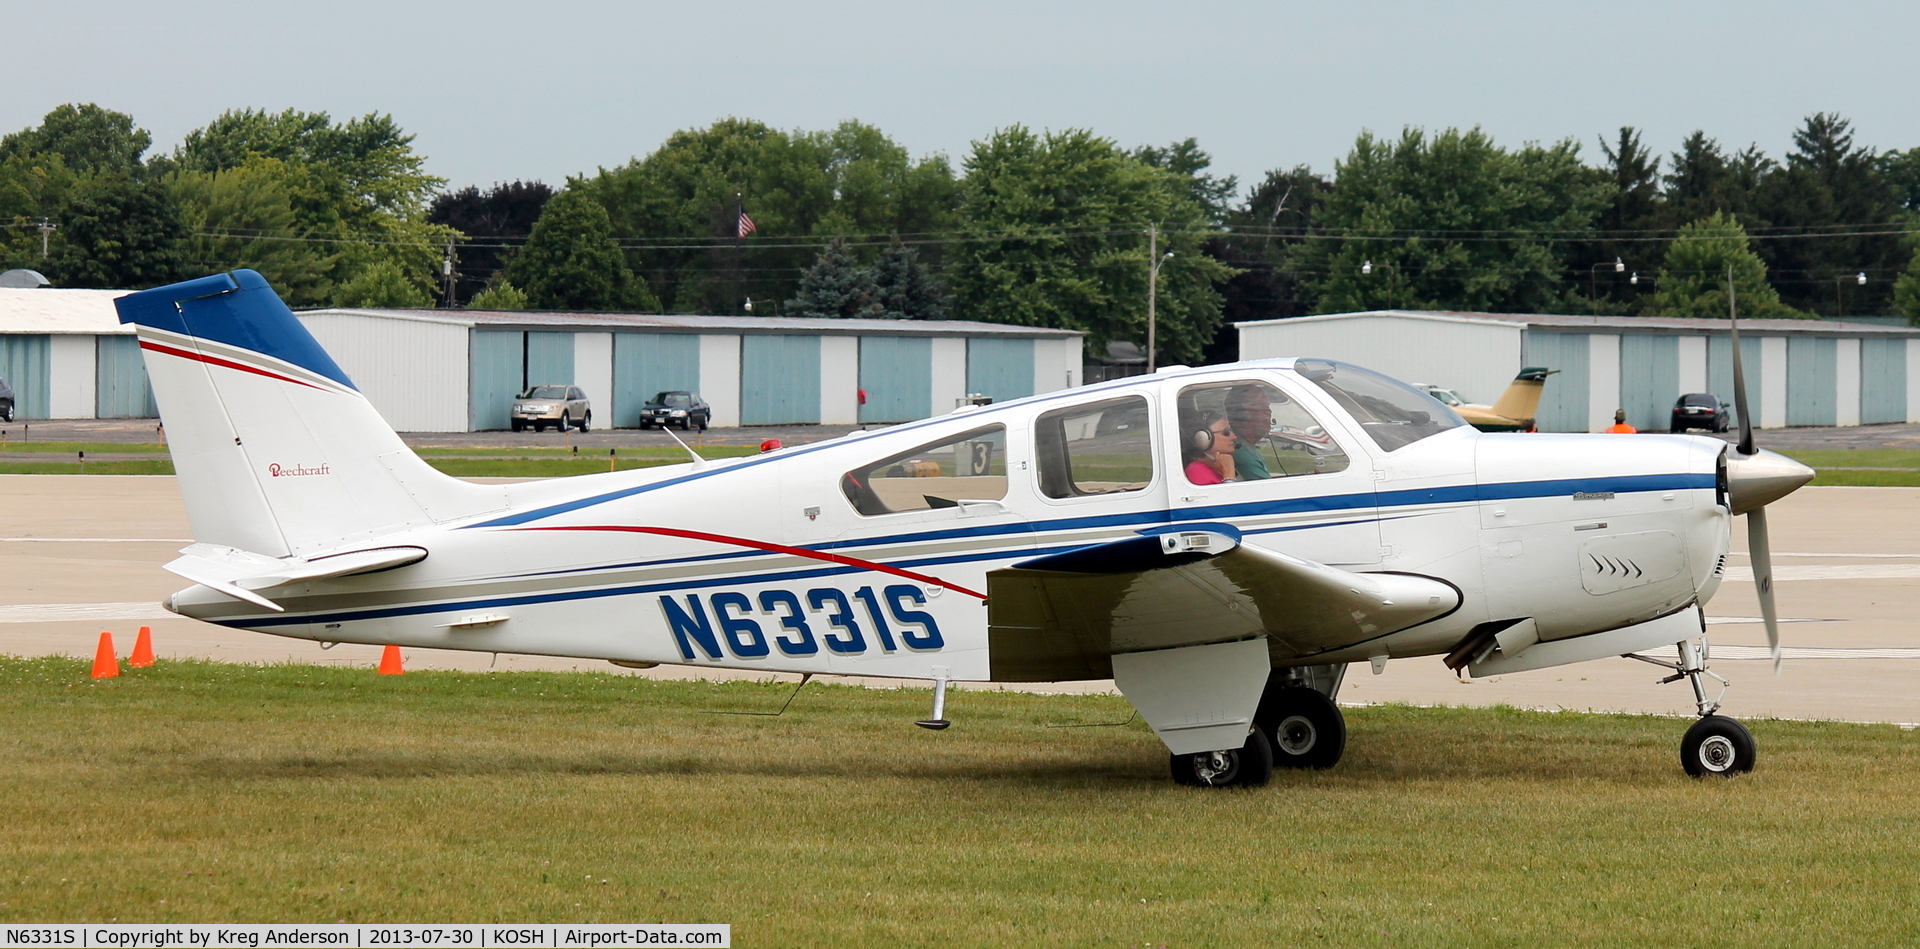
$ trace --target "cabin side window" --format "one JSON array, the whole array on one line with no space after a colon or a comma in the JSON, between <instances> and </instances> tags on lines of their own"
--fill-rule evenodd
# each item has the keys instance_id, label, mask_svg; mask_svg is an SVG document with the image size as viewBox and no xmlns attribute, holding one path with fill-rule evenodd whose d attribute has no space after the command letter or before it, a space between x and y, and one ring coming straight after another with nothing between
<instances>
[{"instance_id":1,"label":"cabin side window","mask_svg":"<svg viewBox=\"0 0 1920 949\"><path fill-rule=\"evenodd\" d=\"M844 474L840 482L843 493L859 514L872 516L891 513L957 507L964 500L1001 500L1006 496L1005 426L995 425L974 430L890 456Z\"/></svg>"},{"instance_id":2,"label":"cabin side window","mask_svg":"<svg viewBox=\"0 0 1920 949\"><path fill-rule=\"evenodd\" d=\"M1133 396L1055 410L1039 416L1036 425L1036 457L1040 492L1051 499L1130 492L1145 489L1153 480L1154 466L1147 400Z\"/></svg>"},{"instance_id":3,"label":"cabin side window","mask_svg":"<svg viewBox=\"0 0 1920 949\"><path fill-rule=\"evenodd\" d=\"M1263 480L1338 472L1348 469L1351 460L1334 437L1300 404L1272 385L1249 380L1187 387L1181 391L1178 401L1183 466L1187 480L1196 485Z\"/></svg>"}]
</instances>

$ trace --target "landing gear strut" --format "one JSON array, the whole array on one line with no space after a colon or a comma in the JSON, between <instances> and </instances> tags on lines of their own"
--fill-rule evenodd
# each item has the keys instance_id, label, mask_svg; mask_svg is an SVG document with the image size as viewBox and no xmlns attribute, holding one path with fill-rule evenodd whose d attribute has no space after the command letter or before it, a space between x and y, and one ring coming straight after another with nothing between
<instances>
[{"instance_id":1,"label":"landing gear strut","mask_svg":"<svg viewBox=\"0 0 1920 949\"><path fill-rule=\"evenodd\" d=\"M1749 730L1739 720L1717 715L1729 681L1705 668L1710 648L1703 635L1699 638L1678 642L1678 661L1670 663L1634 654L1631 658L1674 670L1674 674L1659 680L1665 684L1687 679L1693 687L1700 718L1684 735L1680 749L1681 763L1687 774L1694 777L1715 776L1727 777L1751 771L1757 758L1756 744ZM1704 682L1706 676L1720 682L1719 694L1709 700Z\"/></svg>"}]
</instances>

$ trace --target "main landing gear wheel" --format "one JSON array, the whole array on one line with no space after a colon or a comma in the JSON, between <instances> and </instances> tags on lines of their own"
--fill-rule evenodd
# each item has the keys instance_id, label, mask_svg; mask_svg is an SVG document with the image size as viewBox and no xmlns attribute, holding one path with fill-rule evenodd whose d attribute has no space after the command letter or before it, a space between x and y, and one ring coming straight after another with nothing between
<instances>
[{"instance_id":1,"label":"main landing gear wheel","mask_svg":"<svg viewBox=\"0 0 1920 949\"><path fill-rule=\"evenodd\" d=\"M1307 687L1286 685L1276 680L1270 681L1255 713L1256 730L1270 735L1275 766L1299 769L1323 769L1333 767L1341 758L1346 741L1344 718L1337 705L1317 690Z\"/></svg>"},{"instance_id":2,"label":"main landing gear wheel","mask_svg":"<svg viewBox=\"0 0 1920 949\"><path fill-rule=\"evenodd\" d=\"M1750 732L1742 723L1734 719L1717 715L1707 715L1689 728L1682 740L1680 750L1681 762L1687 774L1694 777L1717 776L1728 777L1753 770L1757 755L1756 745Z\"/></svg>"},{"instance_id":3,"label":"main landing gear wheel","mask_svg":"<svg viewBox=\"0 0 1920 949\"><path fill-rule=\"evenodd\" d=\"M1170 755L1170 768L1173 779L1177 784L1194 787L1254 787L1266 785L1271 779L1274 763L1273 751L1265 735L1257 728L1250 732L1246 742L1240 749Z\"/></svg>"}]
</instances>

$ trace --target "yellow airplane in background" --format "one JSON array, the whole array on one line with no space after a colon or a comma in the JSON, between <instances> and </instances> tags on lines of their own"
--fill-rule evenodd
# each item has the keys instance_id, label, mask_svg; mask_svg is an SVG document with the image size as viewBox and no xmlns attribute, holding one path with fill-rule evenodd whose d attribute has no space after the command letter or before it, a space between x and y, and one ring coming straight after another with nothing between
<instances>
[{"instance_id":1,"label":"yellow airplane in background","mask_svg":"<svg viewBox=\"0 0 1920 949\"><path fill-rule=\"evenodd\" d=\"M1450 407L1476 429L1486 432L1505 432L1528 431L1533 427L1546 377L1560 370L1550 370L1544 367L1528 367L1522 369L1499 399L1492 406L1465 403L1453 390L1423 384L1415 385Z\"/></svg>"}]
</instances>

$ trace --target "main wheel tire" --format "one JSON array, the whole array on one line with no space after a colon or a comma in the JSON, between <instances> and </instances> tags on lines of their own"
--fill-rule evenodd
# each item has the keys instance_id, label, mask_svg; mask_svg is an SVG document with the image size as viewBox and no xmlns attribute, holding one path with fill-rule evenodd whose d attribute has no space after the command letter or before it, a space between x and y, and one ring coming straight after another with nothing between
<instances>
[{"instance_id":1,"label":"main wheel tire","mask_svg":"<svg viewBox=\"0 0 1920 949\"><path fill-rule=\"evenodd\" d=\"M1716 715L1709 715L1702 718L1687 730L1681 743L1680 754L1683 767L1687 774L1694 777L1715 776L1727 777L1751 771L1757 758L1757 749L1750 731L1738 720Z\"/></svg>"},{"instance_id":2,"label":"main wheel tire","mask_svg":"<svg viewBox=\"0 0 1920 949\"><path fill-rule=\"evenodd\" d=\"M547 426L547 422L540 420L535 420L533 423L533 428L536 433L544 432Z\"/></svg>"},{"instance_id":3,"label":"main wheel tire","mask_svg":"<svg viewBox=\"0 0 1920 949\"><path fill-rule=\"evenodd\" d=\"M703 432L708 428L708 419L704 416L699 419L698 426L698 431Z\"/></svg>"},{"instance_id":4,"label":"main wheel tire","mask_svg":"<svg viewBox=\"0 0 1920 949\"><path fill-rule=\"evenodd\" d=\"M1335 703L1322 693L1312 688L1285 685L1277 678L1271 679L1255 713L1256 728L1270 738L1275 766L1299 769L1322 769L1334 767L1343 755L1346 739L1344 717Z\"/></svg>"},{"instance_id":5,"label":"main wheel tire","mask_svg":"<svg viewBox=\"0 0 1920 949\"><path fill-rule=\"evenodd\" d=\"M558 422L558 431L563 432L568 432L572 426L570 414L565 411Z\"/></svg>"},{"instance_id":6,"label":"main wheel tire","mask_svg":"<svg viewBox=\"0 0 1920 949\"><path fill-rule=\"evenodd\" d=\"M514 432L522 432L525 427L525 420L515 419L511 421L511 430Z\"/></svg>"},{"instance_id":7,"label":"main wheel tire","mask_svg":"<svg viewBox=\"0 0 1920 949\"><path fill-rule=\"evenodd\" d=\"M1178 785L1194 787L1251 787L1264 786L1270 782L1274 765L1273 750L1267 738L1257 727L1251 731L1241 749L1171 755L1169 760L1172 777Z\"/></svg>"},{"instance_id":8,"label":"main wheel tire","mask_svg":"<svg viewBox=\"0 0 1920 949\"><path fill-rule=\"evenodd\" d=\"M583 415L578 427L578 431L583 434L588 433L590 429L591 414L588 412Z\"/></svg>"}]
</instances>

